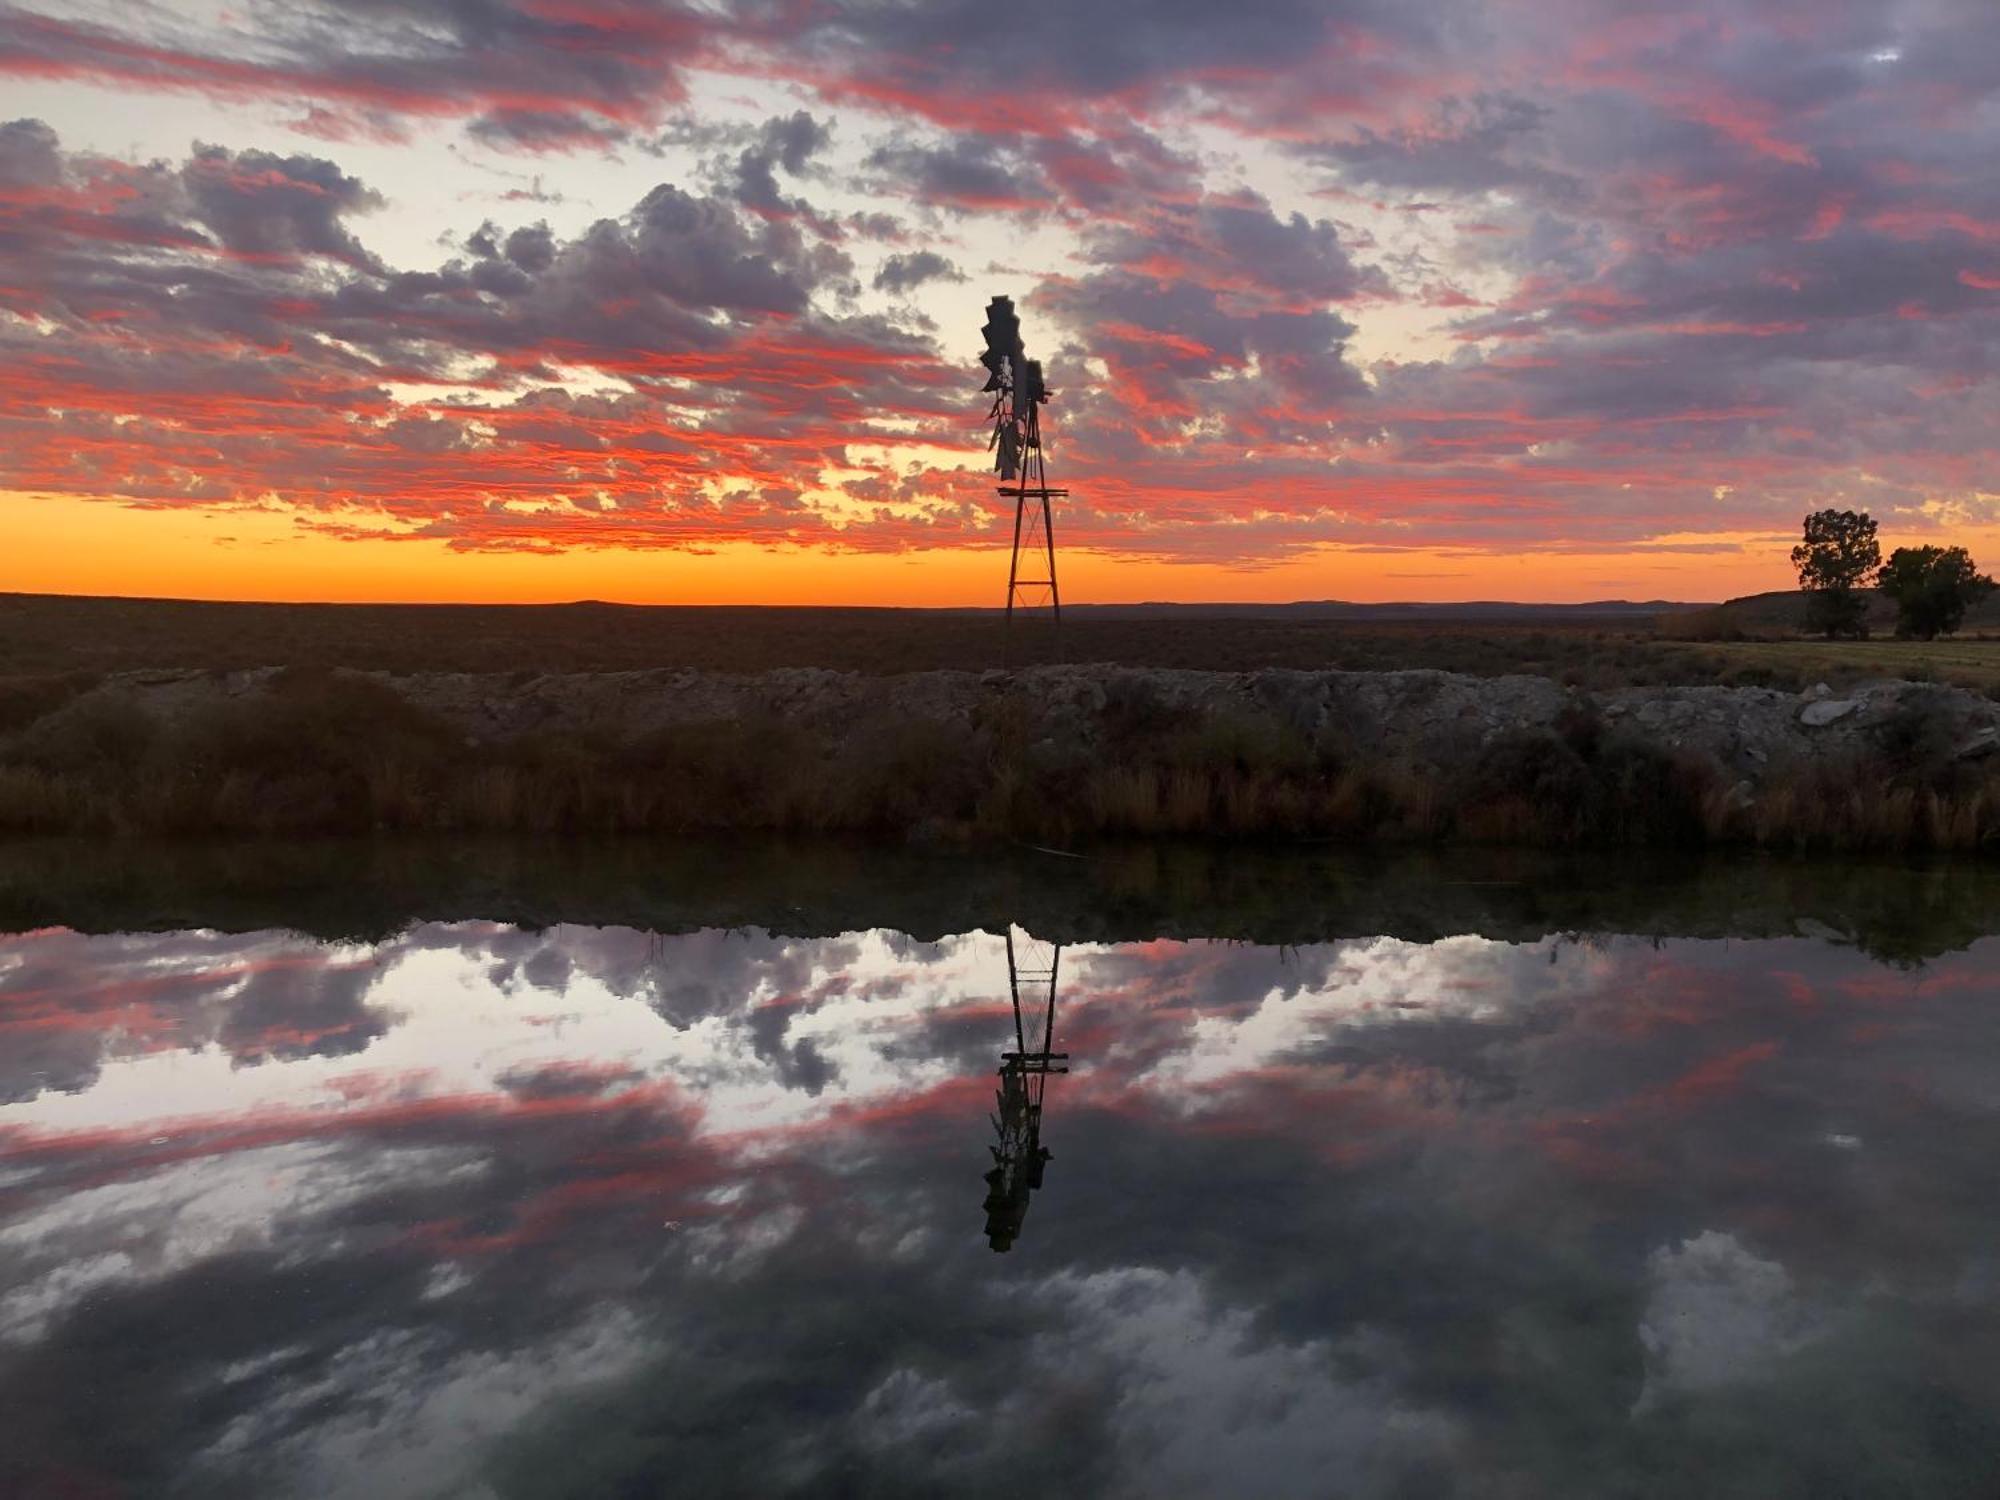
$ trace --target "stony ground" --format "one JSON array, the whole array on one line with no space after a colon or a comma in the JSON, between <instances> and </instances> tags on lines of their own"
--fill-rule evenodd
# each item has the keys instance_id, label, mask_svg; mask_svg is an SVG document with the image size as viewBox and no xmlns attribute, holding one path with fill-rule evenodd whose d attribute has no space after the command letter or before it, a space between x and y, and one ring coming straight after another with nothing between
<instances>
[{"instance_id":1,"label":"stony ground","mask_svg":"<svg viewBox=\"0 0 2000 1500\"><path fill-rule=\"evenodd\" d=\"M1627 730L1656 745L1703 754L1754 786L1772 769L1881 749L1919 714L1936 751L1971 760L2000 751L2000 704L1962 689L1897 681L1870 682L1835 693L1820 684L1801 694L1756 687L1651 687L1592 692L1535 676L1474 677L1439 671L1362 672L1277 670L1231 673L1099 666L875 676L811 669L786 669L751 675L674 671L541 674L368 674L447 722L474 745L539 734L624 739L673 725L762 717L782 719L837 742L853 734L921 722L980 723L1000 708L1024 716L1031 739L1084 753L1149 721L1276 719L1318 740L1330 735L1356 750L1446 772L1507 732L1558 727L1568 716L1594 712L1609 730ZM75 714L107 699L131 702L166 722L225 700L259 696L274 675L269 669L235 672L148 671L114 674L56 712Z\"/></svg>"}]
</instances>

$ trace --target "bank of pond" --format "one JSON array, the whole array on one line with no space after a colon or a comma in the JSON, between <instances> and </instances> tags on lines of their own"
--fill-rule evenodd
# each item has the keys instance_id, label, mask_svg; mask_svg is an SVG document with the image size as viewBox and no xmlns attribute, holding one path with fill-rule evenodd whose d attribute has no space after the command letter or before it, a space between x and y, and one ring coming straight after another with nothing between
<instances>
[{"instance_id":1,"label":"bank of pond","mask_svg":"<svg viewBox=\"0 0 2000 1500\"><path fill-rule=\"evenodd\" d=\"M1207 701L1157 696L1142 678L1098 689L1084 733L1051 721L1028 692L1002 683L953 713L793 714L781 700L663 722L575 714L486 736L383 677L284 671L253 684L168 701L139 682L123 693L60 678L0 683L0 834L333 835L379 832L678 835L718 831L856 836L963 846L1022 840L1064 848L1096 839L1196 836L1268 842L1335 841L1358 846L1743 847L1839 851L1984 850L2000 830L2000 729L1978 726L1991 704L1958 690L1900 685L1862 734L1718 754L1727 708L1707 709L1706 740L1609 712L1542 679L1456 680L1488 694L1525 683L1561 707L1538 718L1470 723L1455 740L1427 720L1424 754L1337 714L1308 728L1227 677L1234 695Z\"/></svg>"}]
</instances>

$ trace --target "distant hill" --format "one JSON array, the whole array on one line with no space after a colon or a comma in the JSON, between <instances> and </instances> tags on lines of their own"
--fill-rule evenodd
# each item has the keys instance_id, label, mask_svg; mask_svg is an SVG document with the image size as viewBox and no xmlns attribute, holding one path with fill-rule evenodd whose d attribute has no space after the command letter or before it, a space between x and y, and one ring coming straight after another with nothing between
<instances>
[{"instance_id":1,"label":"distant hill","mask_svg":"<svg viewBox=\"0 0 2000 1500\"><path fill-rule=\"evenodd\" d=\"M1726 639L1732 637L1780 637L1798 633L1804 613L1804 594L1797 589L1749 595L1680 616L1667 627L1667 634L1696 639ZM1969 611L1960 635L2000 635L2000 594L1994 594ZM1871 634L1893 635L1896 619L1895 606L1884 594L1872 589L1865 591Z\"/></svg>"}]
</instances>

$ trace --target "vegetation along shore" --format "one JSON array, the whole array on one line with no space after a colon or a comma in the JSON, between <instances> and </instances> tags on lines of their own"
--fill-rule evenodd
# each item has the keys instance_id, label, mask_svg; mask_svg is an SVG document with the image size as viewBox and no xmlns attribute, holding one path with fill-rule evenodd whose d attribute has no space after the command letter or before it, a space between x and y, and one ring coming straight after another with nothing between
<instances>
[{"instance_id":1,"label":"vegetation along shore","mask_svg":"<svg viewBox=\"0 0 2000 1500\"><path fill-rule=\"evenodd\" d=\"M299 667L13 676L0 686L0 830L12 833L83 831L144 834L421 832L640 833L742 830L843 833L949 843L1015 839L1063 847L1094 838L1165 834L1394 844L1469 842L1556 846L1750 845L1777 848L1972 849L2000 839L2000 702L1950 685L1887 681L1834 687L1581 687L1540 675L1274 670L1233 673L1107 666L872 675L802 668L763 672L379 673Z\"/></svg>"}]
</instances>

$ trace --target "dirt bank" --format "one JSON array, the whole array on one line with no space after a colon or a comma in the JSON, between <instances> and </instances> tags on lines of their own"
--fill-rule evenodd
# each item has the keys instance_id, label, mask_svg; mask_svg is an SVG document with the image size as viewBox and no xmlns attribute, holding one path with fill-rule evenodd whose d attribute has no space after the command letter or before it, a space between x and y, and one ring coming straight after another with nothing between
<instances>
[{"instance_id":1,"label":"dirt bank","mask_svg":"<svg viewBox=\"0 0 2000 1500\"><path fill-rule=\"evenodd\" d=\"M97 826L350 829L360 827L573 828L778 827L955 837L1167 832L1565 843L1700 842L1979 845L2000 830L2000 704L1958 689L1894 681L1797 694L1756 687L1658 687L1589 692L1535 676L1472 677L1436 671L1215 673L1123 667L1041 667L1018 672L930 672L885 677L804 669L742 675L666 671L530 675L152 671L27 691L0 707L0 826L43 829Z\"/></svg>"}]
</instances>

